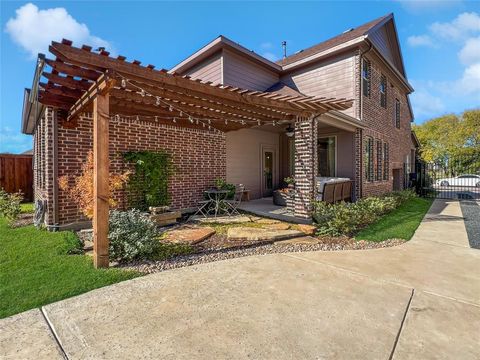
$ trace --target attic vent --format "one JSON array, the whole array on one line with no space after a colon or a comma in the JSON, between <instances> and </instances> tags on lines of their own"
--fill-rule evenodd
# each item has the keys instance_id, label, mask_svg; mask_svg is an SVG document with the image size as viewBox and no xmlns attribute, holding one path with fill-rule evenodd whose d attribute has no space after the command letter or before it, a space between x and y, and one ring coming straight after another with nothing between
<instances>
[{"instance_id":1,"label":"attic vent","mask_svg":"<svg viewBox=\"0 0 480 360\"><path fill-rule=\"evenodd\" d=\"M351 28L346 30L342 33L347 33L354 30L355 29Z\"/></svg>"}]
</instances>

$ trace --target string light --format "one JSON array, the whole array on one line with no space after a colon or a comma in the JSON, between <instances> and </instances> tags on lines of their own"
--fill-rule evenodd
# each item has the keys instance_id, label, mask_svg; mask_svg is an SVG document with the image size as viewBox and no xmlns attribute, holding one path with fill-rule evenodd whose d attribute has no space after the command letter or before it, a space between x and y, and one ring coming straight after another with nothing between
<instances>
[{"instance_id":1,"label":"string light","mask_svg":"<svg viewBox=\"0 0 480 360\"><path fill-rule=\"evenodd\" d=\"M121 83L121 87L124 88L126 88L127 84L126 86L126 80L124 79L122 79Z\"/></svg>"},{"instance_id":2,"label":"string light","mask_svg":"<svg viewBox=\"0 0 480 360\"><path fill-rule=\"evenodd\" d=\"M160 106L160 99L157 95L156 100L156 106Z\"/></svg>"}]
</instances>

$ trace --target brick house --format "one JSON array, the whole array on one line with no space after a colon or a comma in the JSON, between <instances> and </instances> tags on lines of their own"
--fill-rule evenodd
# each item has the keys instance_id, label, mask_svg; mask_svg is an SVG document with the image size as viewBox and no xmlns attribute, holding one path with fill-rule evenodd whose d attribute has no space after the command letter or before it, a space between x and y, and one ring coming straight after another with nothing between
<instances>
[{"instance_id":1,"label":"brick house","mask_svg":"<svg viewBox=\"0 0 480 360\"><path fill-rule=\"evenodd\" d=\"M157 93L157 103L167 104L170 111L177 111L176 117L161 117L168 111L147 114L142 101L149 104L144 92L121 94L120 87L114 88L115 96L110 104L110 119L108 127L110 172L119 172L125 169L121 154L126 151L164 149L172 154L177 171L172 178L169 187L174 209L191 209L218 177L233 183L242 183L249 189L253 200L271 196L273 190L282 186L284 177L294 176L296 180L296 195L290 211L299 219L310 219L312 200L316 199L318 179L325 177L349 178L354 181L353 198L383 193L402 188L404 183L404 166L412 164L415 157L410 126L413 116L408 96L413 90L407 81L393 15L389 14L283 59L275 63L222 36L217 38L168 71L154 71L152 66L142 67L138 61L127 63L124 57L110 58L108 52L92 53L90 47L73 48L70 42L52 43L51 52L58 57L56 61L46 59L40 54L32 88L26 90L22 122L23 132L34 136L34 198L43 202L45 209L45 223L51 226L76 224L85 220L77 208L58 187L57 178L78 172L94 142L94 120L89 108L80 101L98 81L99 75L108 70L138 72L151 71L168 86ZM187 102L166 96L172 89L184 95L192 95ZM116 195L121 206L126 206L123 192ZM229 95L222 106L215 99ZM73 121L71 115L81 107L82 111ZM51 73L42 72L45 66L51 66ZM112 111L113 107L121 105L121 112ZM198 117L184 116L191 111ZM47 77L47 84L40 80Z\"/></svg>"}]
</instances>

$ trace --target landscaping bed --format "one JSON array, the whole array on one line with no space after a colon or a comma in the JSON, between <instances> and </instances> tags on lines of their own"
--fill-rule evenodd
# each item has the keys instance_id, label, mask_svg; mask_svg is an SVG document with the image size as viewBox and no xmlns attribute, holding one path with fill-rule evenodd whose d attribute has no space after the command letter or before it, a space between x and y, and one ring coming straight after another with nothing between
<instances>
[{"instance_id":1,"label":"landscaping bed","mask_svg":"<svg viewBox=\"0 0 480 360\"><path fill-rule=\"evenodd\" d=\"M209 222L179 226L177 229L188 228L207 228L215 231L212 235L198 242L193 238L190 246L190 253L174 256L159 260L140 260L122 263L117 266L146 273L150 273L199 264L247 256L281 253L312 251L333 251L371 249L388 247L403 244L403 240L395 239L381 242L357 241L352 238L344 236L336 237L326 236L316 237L297 232L301 229L307 232L311 232L310 228L305 228L301 225L285 223L280 221L254 217L248 222L236 222L237 218L232 218L231 222L213 223ZM259 233L260 239L252 235L249 239L235 237L235 231L242 233L249 229L252 234ZM289 239L275 238L276 234L283 235L286 231L293 236ZM263 234L271 239L261 238Z\"/></svg>"}]
</instances>

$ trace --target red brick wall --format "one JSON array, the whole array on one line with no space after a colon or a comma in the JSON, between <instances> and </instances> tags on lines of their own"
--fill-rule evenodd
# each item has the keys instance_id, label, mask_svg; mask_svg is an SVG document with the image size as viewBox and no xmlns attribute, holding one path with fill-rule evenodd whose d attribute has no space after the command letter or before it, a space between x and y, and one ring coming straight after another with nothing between
<instances>
[{"instance_id":1,"label":"red brick wall","mask_svg":"<svg viewBox=\"0 0 480 360\"><path fill-rule=\"evenodd\" d=\"M152 121L143 121L120 119L110 121L110 172L120 173L126 170L127 166L122 159L122 154L127 151L149 150L153 151L162 149L171 153L176 170L170 182L169 189L172 201L171 208L178 209L193 207L202 196L202 191L213 185L216 178L226 178L226 148L224 135L207 131L174 127L156 123ZM79 173L80 168L93 144L92 131L92 119L86 116L78 121L78 126L70 129L59 126L58 133L58 176ZM85 219L74 203L69 199L63 191L59 190L59 222L65 224ZM121 191L115 196L120 207L126 206L124 193Z\"/></svg>"},{"instance_id":2,"label":"red brick wall","mask_svg":"<svg viewBox=\"0 0 480 360\"><path fill-rule=\"evenodd\" d=\"M371 136L375 142L378 140L389 143L389 179L386 181L366 181L362 165L362 196L379 195L393 190L393 180L392 169L402 169L403 174L403 165L406 161L405 157L410 154L411 144L411 116L409 111L406 91L402 90L400 84L396 83L385 69L382 69L374 59L366 56L370 60L371 66L371 89L369 97L359 94L362 98L363 121L367 124L367 128L362 131L363 141L367 136ZM387 77L387 104L386 108L382 107L380 103L380 83L382 74ZM400 100L400 130L395 125L395 120L394 116L395 108L395 99ZM376 169L376 145L374 145L374 150L373 154L374 162L374 169ZM364 157L362 144L362 159Z\"/></svg>"}]
</instances>

